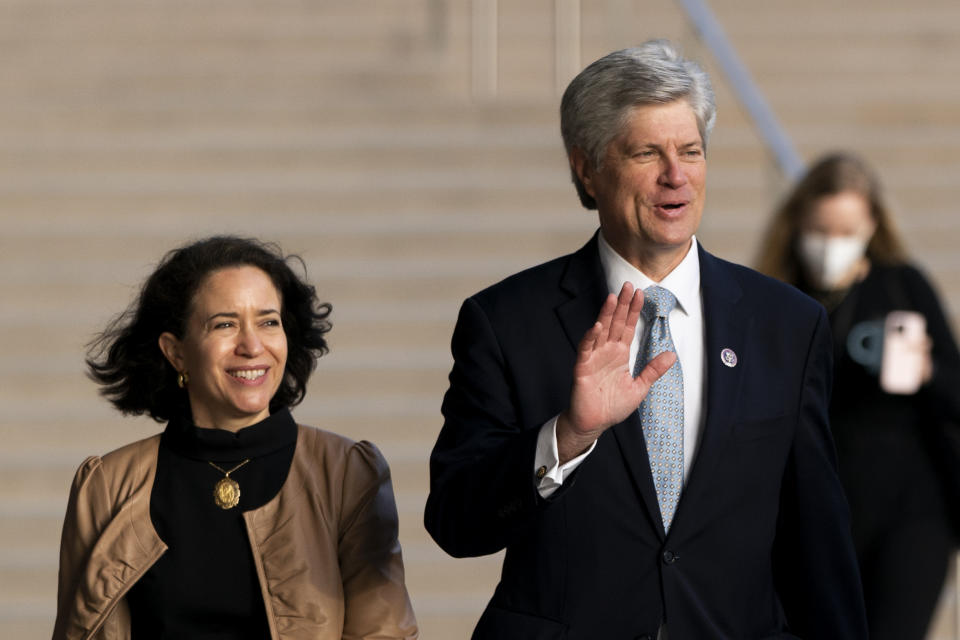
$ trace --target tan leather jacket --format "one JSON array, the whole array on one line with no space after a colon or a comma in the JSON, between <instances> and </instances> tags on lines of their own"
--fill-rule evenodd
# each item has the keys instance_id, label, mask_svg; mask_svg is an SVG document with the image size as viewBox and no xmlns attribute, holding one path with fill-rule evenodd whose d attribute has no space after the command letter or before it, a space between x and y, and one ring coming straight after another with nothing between
<instances>
[{"instance_id":1,"label":"tan leather jacket","mask_svg":"<svg viewBox=\"0 0 960 640\"><path fill-rule=\"evenodd\" d=\"M417 626L405 586L396 510L387 462L371 443L354 441L316 428L300 426L290 472L280 492L264 506L243 514L256 565L272 639L417 639ZM88 458L80 467L74 479L64 523L61 545L57 616L53 640L94 638L100 640L130 638L129 612L124 595L167 549L152 526L149 505L160 439L158 435L126 446L104 456Z\"/></svg>"}]
</instances>

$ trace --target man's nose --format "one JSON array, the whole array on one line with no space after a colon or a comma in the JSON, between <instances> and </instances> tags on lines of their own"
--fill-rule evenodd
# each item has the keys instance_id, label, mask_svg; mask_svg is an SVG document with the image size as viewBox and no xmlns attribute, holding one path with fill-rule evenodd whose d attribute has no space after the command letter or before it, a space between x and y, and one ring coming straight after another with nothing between
<instances>
[{"instance_id":1,"label":"man's nose","mask_svg":"<svg viewBox=\"0 0 960 640\"><path fill-rule=\"evenodd\" d=\"M665 154L663 157L660 178L660 184L673 188L677 188L686 184L687 180L684 168L678 155L674 154Z\"/></svg>"}]
</instances>

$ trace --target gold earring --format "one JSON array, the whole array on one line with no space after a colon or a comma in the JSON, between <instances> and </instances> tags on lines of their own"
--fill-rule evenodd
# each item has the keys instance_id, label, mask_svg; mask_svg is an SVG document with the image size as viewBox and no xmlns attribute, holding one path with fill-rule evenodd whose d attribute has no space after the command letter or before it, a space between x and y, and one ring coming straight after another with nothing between
<instances>
[{"instance_id":1,"label":"gold earring","mask_svg":"<svg viewBox=\"0 0 960 640\"><path fill-rule=\"evenodd\" d=\"M178 374L177 383L180 388L185 388L189 380L189 374L185 371Z\"/></svg>"}]
</instances>

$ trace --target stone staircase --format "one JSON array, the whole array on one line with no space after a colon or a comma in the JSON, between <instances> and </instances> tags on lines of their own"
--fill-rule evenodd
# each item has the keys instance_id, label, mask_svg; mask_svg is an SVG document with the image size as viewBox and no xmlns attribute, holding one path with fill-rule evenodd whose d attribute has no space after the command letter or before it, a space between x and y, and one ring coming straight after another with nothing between
<instances>
[{"instance_id":1,"label":"stone staircase","mask_svg":"<svg viewBox=\"0 0 960 640\"><path fill-rule=\"evenodd\" d=\"M448 559L422 529L428 454L440 426L439 406L450 364L448 341L462 298L512 272L581 246L596 225L593 215L579 208L567 175L557 124L558 94L553 82L553 2L526 0L500 4L499 93L481 98L471 96L470 3L466 0L363 0L336 2L224 0L139 3L117 0L0 0L0 334L5 348L0 374L0 638L49 637L54 609L58 539L70 478L83 458L157 431L159 425L114 414L83 375L84 344L131 300L139 283L165 251L191 238L217 232L259 236L303 256L311 280L334 307L331 353L321 360L305 402L294 412L299 420L378 443L393 467L410 591L426 638L465 639L497 580L500 558ZM960 302L960 221L950 208L960 199L960 92L951 82L960 67L960 7L946 0L927 0L904 8L892 0L846 2L841 9L824 0L776 3L722 0L712 6L804 157L837 147L858 149L880 167L910 244L955 310ZM709 203L700 238L720 255L749 263L769 212L784 185L718 72L713 71L721 114L710 148ZM671 37L712 66L673 3L582 0L582 60L656 36ZM932 638L956 638L948 606Z\"/></svg>"}]
</instances>

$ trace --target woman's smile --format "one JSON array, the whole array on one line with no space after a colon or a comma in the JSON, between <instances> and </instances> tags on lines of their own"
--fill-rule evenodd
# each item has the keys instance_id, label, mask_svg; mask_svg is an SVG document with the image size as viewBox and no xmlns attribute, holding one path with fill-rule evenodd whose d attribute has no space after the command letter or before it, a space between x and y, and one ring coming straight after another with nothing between
<instances>
[{"instance_id":1,"label":"woman's smile","mask_svg":"<svg viewBox=\"0 0 960 640\"><path fill-rule=\"evenodd\" d=\"M236 430L260 421L270 415L270 404L283 379L287 355L287 342L281 319L281 297L269 276L258 268L250 266L223 268L213 272L203 281L193 299L184 338L180 340L169 334L164 334L170 359L178 371L186 371L189 376L187 390L194 422L197 426Z\"/></svg>"}]
</instances>

